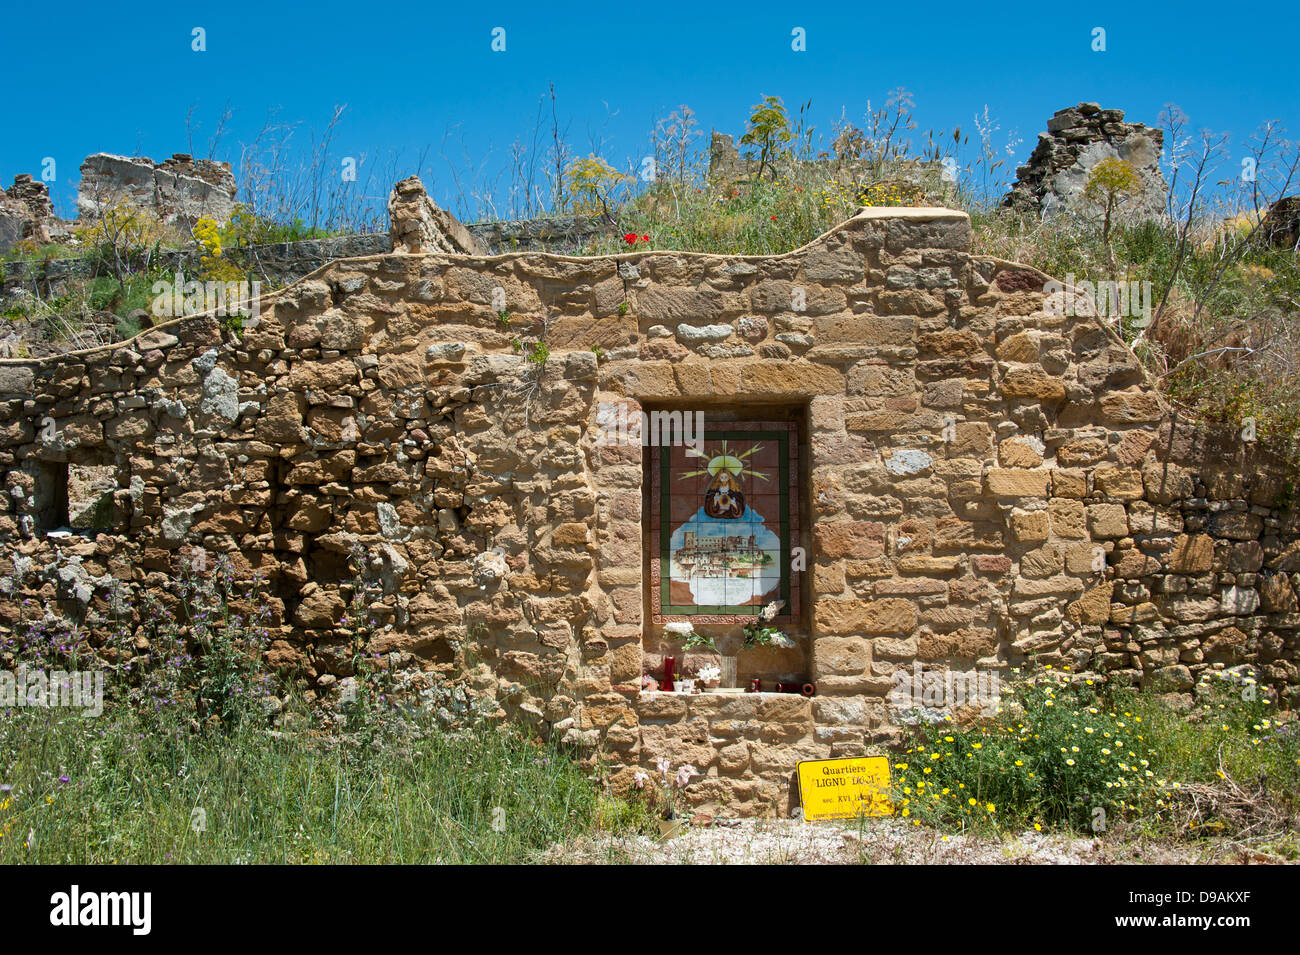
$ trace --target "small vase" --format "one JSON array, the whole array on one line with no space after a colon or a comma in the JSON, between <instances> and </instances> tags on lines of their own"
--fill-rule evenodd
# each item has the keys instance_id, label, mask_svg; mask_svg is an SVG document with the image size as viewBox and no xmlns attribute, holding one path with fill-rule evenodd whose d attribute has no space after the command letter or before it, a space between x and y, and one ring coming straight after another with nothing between
<instances>
[{"instance_id":1,"label":"small vase","mask_svg":"<svg viewBox=\"0 0 1300 955\"><path fill-rule=\"evenodd\" d=\"M720 685L728 688L732 688L736 687L737 673L737 657L734 655L722 655L719 662L720 674Z\"/></svg>"},{"instance_id":2,"label":"small vase","mask_svg":"<svg viewBox=\"0 0 1300 955\"><path fill-rule=\"evenodd\" d=\"M658 823L661 840L666 840L680 835L685 830L686 820L684 816L678 815L668 819L660 818Z\"/></svg>"}]
</instances>

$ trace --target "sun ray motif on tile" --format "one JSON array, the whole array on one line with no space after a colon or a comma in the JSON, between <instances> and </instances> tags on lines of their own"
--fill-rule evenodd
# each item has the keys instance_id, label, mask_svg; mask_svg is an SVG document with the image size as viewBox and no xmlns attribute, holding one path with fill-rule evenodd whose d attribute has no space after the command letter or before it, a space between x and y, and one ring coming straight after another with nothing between
<instances>
[{"instance_id":1,"label":"sun ray motif on tile","mask_svg":"<svg viewBox=\"0 0 1300 955\"><path fill-rule=\"evenodd\" d=\"M658 540L658 551L651 563L655 610L659 615L678 615L697 620L708 617L749 619L771 600L788 598L791 582L789 559L792 533L797 534L797 510L791 523L792 474L797 475L797 433L791 422L734 422L726 425L698 445L656 449L656 503L652 511L656 525L652 539Z\"/></svg>"}]
</instances>

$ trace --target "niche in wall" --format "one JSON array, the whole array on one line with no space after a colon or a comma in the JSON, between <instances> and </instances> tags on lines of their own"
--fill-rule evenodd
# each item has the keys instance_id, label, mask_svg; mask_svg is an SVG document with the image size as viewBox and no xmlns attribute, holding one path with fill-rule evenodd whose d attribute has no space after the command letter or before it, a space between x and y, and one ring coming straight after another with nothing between
<instances>
[{"instance_id":1,"label":"niche in wall","mask_svg":"<svg viewBox=\"0 0 1300 955\"><path fill-rule=\"evenodd\" d=\"M671 419L654 417L675 414L677 409L647 410L647 434L643 437L645 574L647 625L644 629L645 669L653 675L662 670L664 656L674 655L681 667L687 655L697 664L711 662L703 657L738 655L737 671L769 681L807 678L806 555L808 551L808 508L803 496L807 481L806 406L757 406L707 409L691 428L685 410L681 428ZM784 631L794 645L742 651L742 626L755 623L765 607L779 603L779 609L768 625ZM716 649L683 646L672 625L689 623L695 632L712 638Z\"/></svg>"}]
</instances>

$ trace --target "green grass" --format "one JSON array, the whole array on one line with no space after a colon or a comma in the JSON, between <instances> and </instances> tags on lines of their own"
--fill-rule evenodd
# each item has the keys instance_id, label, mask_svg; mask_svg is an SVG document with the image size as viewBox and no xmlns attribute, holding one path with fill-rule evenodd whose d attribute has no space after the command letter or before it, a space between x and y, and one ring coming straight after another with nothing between
<instances>
[{"instance_id":1,"label":"green grass","mask_svg":"<svg viewBox=\"0 0 1300 955\"><path fill-rule=\"evenodd\" d=\"M727 188L701 181L668 182L617 209L618 236L595 238L578 251L582 254L599 254L660 249L723 254L768 255L785 253L809 243L850 216L864 203L857 184L826 178L808 170L795 169L780 180L743 181ZM865 197L875 205L922 205L921 197L905 188L885 188ZM637 236L637 242L627 243L624 234Z\"/></svg>"},{"instance_id":2,"label":"green grass","mask_svg":"<svg viewBox=\"0 0 1300 955\"><path fill-rule=\"evenodd\" d=\"M355 639L355 699L328 711L301 702L306 684L265 672L258 658L266 642L266 602L258 585L238 586L223 556L212 567L184 568L164 585L173 599L168 608L153 598L123 609L106 646L90 647L84 629L37 615L0 634L0 661L7 670L77 670L104 658L104 712L96 718L68 708L14 708L0 716L0 861L53 863L520 862L596 826L623 828L636 813L605 797L592 768L518 728L494 724L474 706L424 706L397 691L389 672L364 654L367 579L355 577L356 603ZM455 722L446 730L437 713Z\"/></svg>"},{"instance_id":3,"label":"green grass","mask_svg":"<svg viewBox=\"0 0 1300 955\"><path fill-rule=\"evenodd\" d=\"M230 736L210 730L161 734L129 715L94 719L77 714L19 710L0 729L0 779L12 789L0 795L0 863L524 863L549 846L589 830L601 820L618 822L621 810L611 809L585 771L572 758L515 730L484 728L456 735L435 732L402 746L356 747L305 732L277 735L251 727Z\"/></svg>"}]
</instances>

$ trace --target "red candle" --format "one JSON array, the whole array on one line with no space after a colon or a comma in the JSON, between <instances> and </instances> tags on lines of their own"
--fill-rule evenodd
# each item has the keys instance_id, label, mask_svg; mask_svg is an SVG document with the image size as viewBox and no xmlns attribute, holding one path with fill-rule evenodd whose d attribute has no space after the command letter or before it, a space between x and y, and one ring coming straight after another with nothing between
<instances>
[{"instance_id":1,"label":"red candle","mask_svg":"<svg viewBox=\"0 0 1300 955\"><path fill-rule=\"evenodd\" d=\"M666 657L664 663L664 672L665 674L662 689L667 692L672 692L674 689L674 681L675 661L675 657Z\"/></svg>"}]
</instances>

